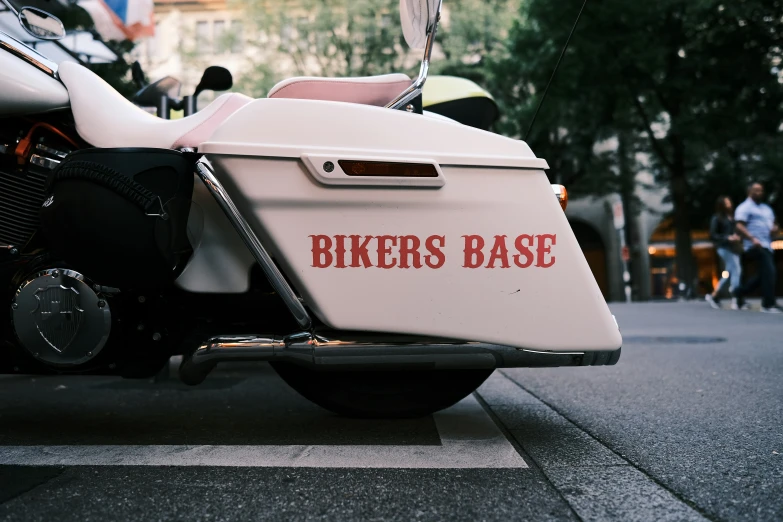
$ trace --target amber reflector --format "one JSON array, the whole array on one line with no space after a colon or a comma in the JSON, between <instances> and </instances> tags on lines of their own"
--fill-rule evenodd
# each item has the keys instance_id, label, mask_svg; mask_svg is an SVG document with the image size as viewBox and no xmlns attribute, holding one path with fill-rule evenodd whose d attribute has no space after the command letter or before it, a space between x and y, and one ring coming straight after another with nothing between
<instances>
[{"instance_id":1,"label":"amber reflector","mask_svg":"<svg viewBox=\"0 0 783 522\"><path fill-rule=\"evenodd\" d=\"M385 162L360 161L348 160L339 160L338 163L347 176L386 177L438 177L438 173L434 165L430 164Z\"/></svg>"},{"instance_id":2,"label":"amber reflector","mask_svg":"<svg viewBox=\"0 0 783 522\"><path fill-rule=\"evenodd\" d=\"M563 211L565 211L567 206L568 198L567 191L565 187L561 185L557 185L553 184L552 188L558 200Z\"/></svg>"}]
</instances>

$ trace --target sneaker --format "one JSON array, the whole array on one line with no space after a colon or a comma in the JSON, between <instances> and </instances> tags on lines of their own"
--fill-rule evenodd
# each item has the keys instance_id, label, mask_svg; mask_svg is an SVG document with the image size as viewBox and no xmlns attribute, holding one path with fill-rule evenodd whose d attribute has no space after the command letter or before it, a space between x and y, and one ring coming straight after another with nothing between
<instances>
[{"instance_id":1,"label":"sneaker","mask_svg":"<svg viewBox=\"0 0 783 522\"><path fill-rule=\"evenodd\" d=\"M761 307L761 312L764 313L780 314L783 313L783 311L779 306L775 305L776 306L768 307Z\"/></svg>"},{"instance_id":2,"label":"sneaker","mask_svg":"<svg viewBox=\"0 0 783 522\"><path fill-rule=\"evenodd\" d=\"M707 294L705 297L706 302L714 309L720 309L721 307L719 301L716 301L711 294Z\"/></svg>"},{"instance_id":3,"label":"sneaker","mask_svg":"<svg viewBox=\"0 0 783 522\"><path fill-rule=\"evenodd\" d=\"M742 298L732 297L731 308L733 310L750 310L751 306L747 303Z\"/></svg>"}]
</instances>

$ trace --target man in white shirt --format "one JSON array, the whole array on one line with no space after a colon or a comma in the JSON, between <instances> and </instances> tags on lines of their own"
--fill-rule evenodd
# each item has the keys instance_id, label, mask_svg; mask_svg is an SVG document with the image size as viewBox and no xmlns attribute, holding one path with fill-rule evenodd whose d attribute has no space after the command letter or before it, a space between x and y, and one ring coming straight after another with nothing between
<instances>
[{"instance_id":1,"label":"man in white shirt","mask_svg":"<svg viewBox=\"0 0 783 522\"><path fill-rule=\"evenodd\" d=\"M774 256L771 245L772 235L776 233L778 228L772 208L762 202L764 197L764 187L759 183L752 183L749 188L747 199L737 207L735 213L736 229L740 236L744 238L745 257L756 263L757 271L755 276L735 290L735 296L741 309L744 304L744 296L753 291L760 285L762 289L762 312L771 313L783 313L776 303L775 295L776 275Z\"/></svg>"}]
</instances>

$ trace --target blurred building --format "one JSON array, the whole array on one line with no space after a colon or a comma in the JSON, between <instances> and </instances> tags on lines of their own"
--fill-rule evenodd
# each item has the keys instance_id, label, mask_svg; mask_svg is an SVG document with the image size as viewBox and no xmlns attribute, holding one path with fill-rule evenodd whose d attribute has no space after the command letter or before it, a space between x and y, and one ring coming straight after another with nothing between
<instances>
[{"instance_id":1,"label":"blurred building","mask_svg":"<svg viewBox=\"0 0 783 522\"><path fill-rule=\"evenodd\" d=\"M248 66L252 56L244 44L245 25L241 10L230 8L225 0L155 0L154 14L155 20L155 35L139 42L133 52L134 58L138 59L150 81L172 75L183 83L183 94L193 91L198 82L204 69L210 65L220 65L226 68L235 76Z\"/></svg>"},{"instance_id":2,"label":"blurred building","mask_svg":"<svg viewBox=\"0 0 783 522\"><path fill-rule=\"evenodd\" d=\"M295 24L313 17L295 0L278 0L285 8L287 22L280 23L276 20L269 25L274 28L274 35L260 31L257 23L248 19L248 13L243 0L154 0L154 14L156 28L154 37L140 41L133 51L133 57L139 61L148 78L152 81L165 76L173 76L183 83L183 94L191 91L197 84L204 69L212 65L219 65L229 70L235 79L240 78L251 72L260 70L267 64L280 79L299 75L296 62L290 58L293 53L283 53L278 49L290 42L293 50L297 37ZM298 56L298 65L316 74L322 69L318 57ZM389 23L390 15L383 15L379 17L379 24ZM417 63L418 56L412 59L410 66Z\"/></svg>"},{"instance_id":3,"label":"blurred building","mask_svg":"<svg viewBox=\"0 0 783 522\"><path fill-rule=\"evenodd\" d=\"M651 189L651 175L644 170L636 174L637 181L636 195L642 203L640 210L635 216L625 208L621 197L617 194L604 197L586 197L569 200L566 215L604 297L609 301L646 300L655 297L652 274L652 260L648 253L653 233L671 209L671 205L665 202L666 190L662 188Z\"/></svg>"}]
</instances>

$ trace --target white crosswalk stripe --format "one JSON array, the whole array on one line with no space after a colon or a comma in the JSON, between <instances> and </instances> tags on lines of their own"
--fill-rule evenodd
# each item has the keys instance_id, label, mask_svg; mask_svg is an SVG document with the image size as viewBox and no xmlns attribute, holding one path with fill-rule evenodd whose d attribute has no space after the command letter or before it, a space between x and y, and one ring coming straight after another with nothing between
<instances>
[{"instance_id":1,"label":"white crosswalk stripe","mask_svg":"<svg viewBox=\"0 0 783 522\"><path fill-rule=\"evenodd\" d=\"M527 468L526 463L472 395L454 406L435 414L434 417L442 445L261 445L249 446L201 445L197 446L175 445L92 445L0 446L0 464L37 466L48 465L76 466L83 465L262 467L345 468Z\"/></svg>"}]
</instances>

